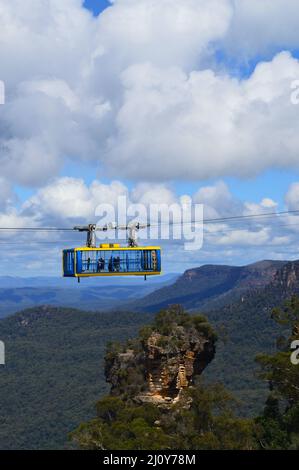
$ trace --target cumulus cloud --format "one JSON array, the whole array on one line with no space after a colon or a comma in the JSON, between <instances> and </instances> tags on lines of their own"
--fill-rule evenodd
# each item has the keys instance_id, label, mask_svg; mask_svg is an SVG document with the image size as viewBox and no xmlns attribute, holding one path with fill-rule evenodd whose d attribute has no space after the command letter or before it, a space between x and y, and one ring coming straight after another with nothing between
<instances>
[{"instance_id":1,"label":"cumulus cloud","mask_svg":"<svg viewBox=\"0 0 299 470\"><path fill-rule=\"evenodd\" d=\"M211 43L223 37L229 28L232 12L232 8L230 0L175 0L115 0L112 7L103 12L99 18L98 39L103 47L104 55L109 54L118 66L124 69L133 64L148 61L158 66L166 67L175 65L184 68L194 68L201 57L206 55L206 49L210 47Z\"/></svg>"},{"instance_id":2,"label":"cumulus cloud","mask_svg":"<svg viewBox=\"0 0 299 470\"><path fill-rule=\"evenodd\" d=\"M3 210L5 211L13 205L16 201L16 195L15 195L9 182L5 179L1 177L0 178L0 211Z\"/></svg>"},{"instance_id":3,"label":"cumulus cloud","mask_svg":"<svg viewBox=\"0 0 299 470\"><path fill-rule=\"evenodd\" d=\"M299 210L299 183L297 182L291 185L285 197L285 201L287 206L289 210L294 211L295 209L295 211Z\"/></svg>"},{"instance_id":4,"label":"cumulus cloud","mask_svg":"<svg viewBox=\"0 0 299 470\"><path fill-rule=\"evenodd\" d=\"M299 27L298 4L297 0L232 0L232 4L234 11L226 40L227 44L228 53L232 53L237 56L239 61L245 61L255 56L271 52L278 47L283 48L292 49L298 47L298 36L297 32Z\"/></svg>"},{"instance_id":5,"label":"cumulus cloud","mask_svg":"<svg viewBox=\"0 0 299 470\"><path fill-rule=\"evenodd\" d=\"M0 158L3 174L14 181L24 185L41 185L48 179L58 174L66 157L84 161L92 161L110 167L105 151L114 134L116 117L122 100L123 89L120 78L121 74L127 67L147 59L158 65L193 66L211 41L221 37L228 27L230 14L229 0L212 0L209 5L203 0L172 1L118 0L97 19L84 9L80 0L29 0L25 3L19 0L0 0L0 49L1 78L6 82L7 106L0 110Z\"/></svg>"},{"instance_id":6,"label":"cumulus cloud","mask_svg":"<svg viewBox=\"0 0 299 470\"><path fill-rule=\"evenodd\" d=\"M229 70L219 72L214 53L220 49L233 53L229 46L246 42L251 55L259 45L262 49L272 45L276 50L279 44L291 48L297 45L297 18L294 1L219 0L117 0L96 19L83 8L81 0L27 0L26 4L20 0L0 1L0 51L1 77L6 83L7 96L6 105L0 108L0 160L3 176L18 184L40 186L59 174L66 158L72 161L87 163L113 177L125 177L131 180L160 181L179 179L192 180L229 176L245 177L259 173L270 167L298 167L298 108L290 103L290 83L299 77L299 62L288 52L283 52L258 65L250 77L238 80L232 77Z\"/></svg>"},{"instance_id":7,"label":"cumulus cloud","mask_svg":"<svg viewBox=\"0 0 299 470\"><path fill-rule=\"evenodd\" d=\"M175 190L165 185L138 184L130 189L118 180L108 184L95 180L89 184L78 178L64 178L55 179L38 190L16 209L10 205L0 209L0 227L39 227L50 226L71 228L76 224L84 224L97 221L96 211L98 204L105 203L117 205L119 196L126 196L128 205L131 203L149 205L163 202L170 204L186 201L191 195L180 197ZM159 241L163 247L163 263L166 271L179 271L188 267L200 265L204 263L238 263L241 258L243 264L259 259L268 258L288 259L298 257L294 248L299 228L298 217L281 218L277 217L237 220L228 220L221 223L204 224L204 243L201 250L190 253L184 251L184 240ZM27 266L31 273L49 270L54 273L58 273L60 265L59 258L61 248L80 245L85 242L82 234L71 233L21 232L0 232L0 240L9 243L13 234L14 241L18 240L21 247L25 245L31 252L29 265L22 249L14 246L10 252L21 262L20 266ZM192 202L204 204L206 218L227 216L261 214L278 211L276 202L266 196L258 203L249 200L242 201L233 196L228 186L221 181L213 185L200 187L192 197ZM290 202L290 194L295 194L295 199L299 197L295 190L299 184L290 187L285 199ZM0 259L3 266L9 261L2 253ZM45 260L41 269L39 266L41 255Z\"/></svg>"},{"instance_id":8,"label":"cumulus cloud","mask_svg":"<svg viewBox=\"0 0 299 470\"><path fill-rule=\"evenodd\" d=\"M211 186L201 187L193 196L189 195L179 196L176 191L162 184L151 185L143 183L135 186L130 189L118 180L108 184L95 180L88 185L83 179L64 177L57 178L37 191L34 195L28 198L20 207L18 212L10 207L2 213L3 223L5 227L5 216L13 223L18 214L22 223L26 223L32 226L44 226L49 221L58 226L67 226L72 227L73 222L88 223L93 222L97 216L98 206L102 204L111 204L116 210L121 198L126 197L126 208L133 204L142 205L149 217L151 213L149 209L151 205L163 204L169 207L176 203L181 204L188 202L195 204L203 204L205 211L205 219L213 217L228 217L232 216L264 214L270 211L275 213L278 204L270 198L263 198L259 204L248 201L242 201L233 196L228 186L220 181ZM257 230L266 232L269 220L262 218L257 220L232 222L228 220L221 223L212 223L204 224L207 234L216 235L220 237L227 231L235 233L226 240L236 244L245 225L245 229L254 233L252 237L257 237ZM153 222L148 219L144 222ZM129 218L133 215L127 214Z\"/></svg>"},{"instance_id":9,"label":"cumulus cloud","mask_svg":"<svg viewBox=\"0 0 299 470\"><path fill-rule=\"evenodd\" d=\"M193 199L195 203L202 204L204 205L205 219L207 219L231 216L242 212L243 208L241 203L234 198L228 187L224 182L220 181L212 186L205 186L201 188L194 194Z\"/></svg>"},{"instance_id":10,"label":"cumulus cloud","mask_svg":"<svg viewBox=\"0 0 299 470\"><path fill-rule=\"evenodd\" d=\"M155 185L147 183L141 183L134 187L131 193L131 199L133 203L140 203L148 206L151 204L166 204L170 205L178 202L176 196L172 190L164 185L160 184L155 184Z\"/></svg>"},{"instance_id":11,"label":"cumulus cloud","mask_svg":"<svg viewBox=\"0 0 299 470\"><path fill-rule=\"evenodd\" d=\"M71 83L76 83L81 76L84 68L90 59L90 55L93 44L93 27L94 23L90 14L82 7L82 0L66 0L62 2L58 0L29 0L25 3L21 0L0 0L0 35L1 45L0 54L1 74L7 85L8 93L13 92L13 88L21 82L43 77L64 77Z\"/></svg>"},{"instance_id":12,"label":"cumulus cloud","mask_svg":"<svg viewBox=\"0 0 299 470\"><path fill-rule=\"evenodd\" d=\"M126 196L128 192L127 188L120 182L116 181L109 184L103 184L96 180L89 186L81 179L66 177L54 179L54 181L42 188L33 196L22 205L22 213L33 216L39 219L40 223L46 220L51 220L61 224L61 222L70 223L75 220L89 223L94 220L96 208L100 204L108 203L113 205L117 205L117 200L119 196Z\"/></svg>"},{"instance_id":13,"label":"cumulus cloud","mask_svg":"<svg viewBox=\"0 0 299 470\"><path fill-rule=\"evenodd\" d=\"M16 183L29 186L39 186L52 177L58 174L64 164L64 158L71 158L85 161L97 159L104 130L102 123L103 116L109 112L109 103L103 98L100 88L95 95L92 90L88 91L88 71L91 65L93 53L96 47L95 40L96 21L88 11L83 8L81 0L67 0L63 2L56 0L29 0L25 3L19 0L6 1L0 0L0 55L1 77L6 86L6 105L1 107L0 116L0 161L3 175Z\"/></svg>"},{"instance_id":14,"label":"cumulus cloud","mask_svg":"<svg viewBox=\"0 0 299 470\"><path fill-rule=\"evenodd\" d=\"M239 80L233 79L226 75L220 76L209 70L192 73L188 75L177 69L160 70L149 64L134 66L124 73L124 84L127 89L124 103L117 116L118 133L110 143L110 163L115 170L120 161L122 172L127 177L150 179L203 179L218 176L228 176L246 177L255 175L270 167L290 167L298 166L298 129L297 108L290 102L290 84L299 74L299 62L288 53L281 53L269 62L258 65L250 79Z\"/></svg>"}]
</instances>

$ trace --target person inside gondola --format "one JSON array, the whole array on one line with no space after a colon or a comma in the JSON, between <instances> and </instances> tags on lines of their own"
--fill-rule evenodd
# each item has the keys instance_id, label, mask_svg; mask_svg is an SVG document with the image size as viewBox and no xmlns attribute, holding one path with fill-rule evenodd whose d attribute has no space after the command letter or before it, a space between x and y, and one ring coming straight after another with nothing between
<instances>
[{"instance_id":1,"label":"person inside gondola","mask_svg":"<svg viewBox=\"0 0 299 470\"><path fill-rule=\"evenodd\" d=\"M113 261L113 265L114 271L119 272L120 270L120 257L118 256L114 258Z\"/></svg>"},{"instance_id":2,"label":"person inside gondola","mask_svg":"<svg viewBox=\"0 0 299 470\"><path fill-rule=\"evenodd\" d=\"M102 257L98 259L97 266L97 272L100 272L104 270L105 268L105 261Z\"/></svg>"},{"instance_id":3,"label":"person inside gondola","mask_svg":"<svg viewBox=\"0 0 299 470\"><path fill-rule=\"evenodd\" d=\"M113 260L112 255L109 260L108 266L108 270L109 272L113 272Z\"/></svg>"}]
</instances>

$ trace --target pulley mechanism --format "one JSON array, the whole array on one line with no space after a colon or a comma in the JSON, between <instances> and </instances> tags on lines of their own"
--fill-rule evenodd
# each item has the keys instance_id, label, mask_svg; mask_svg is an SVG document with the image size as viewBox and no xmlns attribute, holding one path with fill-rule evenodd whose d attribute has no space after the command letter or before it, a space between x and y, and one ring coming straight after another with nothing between
<instances>
[{"instance_id":1,"label":"pulley mechanism","mask_svg":"<svg viewBox=\"0 0 299 470\"><path fill-rule=\"evenodd\" d=\"M86 226L77 226L73 229L82 232L87 232L86 246L90 248L96 248L96 231L108 232L110 229L115 231L120 230L127 230L127 239L128 247L134 248L138 246L138 238L137 234L140 229L144 229L150 226L150 224L143 224L139 223L134 223L126 225L117 225L111 223L101 227L94 224L90 224Z\"/></svg>"}]
</instances>

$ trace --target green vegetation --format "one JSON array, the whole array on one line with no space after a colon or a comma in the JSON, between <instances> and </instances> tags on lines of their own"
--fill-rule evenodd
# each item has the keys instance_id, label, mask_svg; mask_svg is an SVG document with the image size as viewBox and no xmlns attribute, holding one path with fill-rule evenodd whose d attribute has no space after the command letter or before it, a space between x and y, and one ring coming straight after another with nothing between
<instances>
[{"instance_id":1,"label":"green vegetation","mask_svg":"<svg viewBox=\"0 0 299 470\"><path fill-rule=\"evenodd\" d=\"M118 343L109 345L106 357L106 377L112 385L111 394L101 399L97 404L97 418L80 425L78 429L71 434L72 441L82 448L87 449L127 450L134 449L152 450L171 449L195 450L200 449L252 449L257 446L254 436L254 422L236 417L232 409L234 400L221 384L207 385L200 381L191 387L180 392L180 399L176 404L161 406L151 403L144 403L138 399L140 392L145 392L148 388L144 364L148 363L149 358L147 350L149 339L157 338L157 334L162 335L156 343L157 348L163 347L162 351L155 353L155 364L160 361L160 366L167 367L168 363L164 356L169 355L171 366L178 369L180 362L180 354L188 349L196 339L209 346L209 353L206 352L206 365L212 360L216 335L204 316L198 315L191 316L178 306L174 306L160 312L155 318L151 326L142 329L139 336L133 341L128 341L122 346ZM168 394L172 385L170 380Z\"/></svg>"},{"instance_id":2,"label":"green vegetation","mask_svg":"<svg viewBox=\"0 0 299 470\"><path fill-rule=\"evenodd\" d=\"M299 366L292 364L290 359L291 345L292 341L299 339L299 297L294 297L288 301L283 309L273 309L273 318L278 324L284 328L288 327L289 337L280 336L278 343L279 350L275 355L262 354L257 357L257 361L262 366L261 378L268 381L270 390L263 415L255 421L259 426L258 438L262 447L266 449L299 449Z\"/></svg>"},{"instance_id":3,"label":"green vegetation","mask_svg":"<svg viewBox=\"0 0 299 470\"><path fill-rule=\"evenodd\" d=\"M135 335L144 322L150 323L152 315L143 316L127 313L98 313L69 309L49 307L37 307L0 320L0 339L4 341L6 346L6 367L0 367L0 449L60 449L66 446L68 433L81 423L94 415L94 405L98 397L106 393L108 389L104 377L104 358L106 343L118 338L121 342Z\"/></svg>"},{"instance_id":4,"label":"green vegetation","mask_svg":"<svg viewBox=\"0 0 299 470\"><path fill-rule=\"evenodd\" d=\"M158 406L134 403L124 394L119 397L106 396L97 403L97 418L82 425L71 434L71 438L80 448L91 449L99 448L108 450L139 449L180 449L184 450L243 449L282 449L299 450L299 366L292 364L290 358L292 341L299 340L299 298L295 296L285 304L284 308L275 308L272 312L272 318L284 331L288 331L288 336L279 335L277 339L278 352L274 354L260 354L256 359L261 368L260 379L267 382L270 391L262 414L254 419L242 419L235 416L232 397L221 384L208 385L200 381L185 391L181 401L167 409ZM142 338L158 328L166 334L171 334L171 319L168 315L170 311L164 311L157 316L153 326L141 331ZM200 328L207 323L203 317L191 317L182 311L180 317L185 325L191 322ZM126 377L127 383L130 384L130 378Z\"/></svg>"},{"instance_id":5,"label":"green vegetation","mask_svg":"<svg viewBox=\"0 0 299 470\"><path fill-rule=\"evenodd\" d=\"M258 377L259 368L254 358L261 353L271 354L276 352L276 338L284 333L285 327L277 324L271 317L272 309L284 303L285 295L279 287L270 286L264 289L250 292L242 299L221 309L204 313L218 334L217 353L214 360L205 373L205 378L212 384L216 378L228 388L240 400L238 411L242 416L251 417L261 413L268 395L267 384Z\"/></svg>"},{"instance_id":6,"label":"green vegetation","mask_svg":"<svg viewBox=\"0 0 299 470\"><path fill-rule=\"evenodd\" d=\"M230 406L232 398L221 385L207 386L197 385L197 387L185 393L187 399L192 397L192 403L189 409L176 404L171 411L166 412L151 404L133 405L117 397L105 397L97 403L97 418L81 426L69 436L79 446L84 449L133 450L151 450L174 449L186 450L219 449L253 449L256 445L254 437L254 423L249 420L235 418Z\"/></svg>"}]
</instances>

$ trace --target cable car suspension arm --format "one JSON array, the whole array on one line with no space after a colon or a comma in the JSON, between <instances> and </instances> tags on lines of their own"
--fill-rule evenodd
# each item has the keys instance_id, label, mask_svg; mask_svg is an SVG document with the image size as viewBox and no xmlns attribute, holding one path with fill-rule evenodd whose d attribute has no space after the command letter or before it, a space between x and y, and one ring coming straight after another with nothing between
<instances>
[{"instance_id":1,"label":"cable car suspension arm","mask_svg":"<svg viewBox=\"0 0 299 470\"><path fill-rule=\"evenodd\" d=\"M100 227L95 224L90 224L86 226L77 226L73 229L80 232L86 232L87 234L86 246L90 248L96 248L96 231L101 231L106 232L110 230L126 230L127 232L128 247L138 247L138 241L137 232L141 229L147 228L151 224L146 224L136 223L125 225L115 225L111 223L104 226Z\"/></svg>"}]
</instances>

